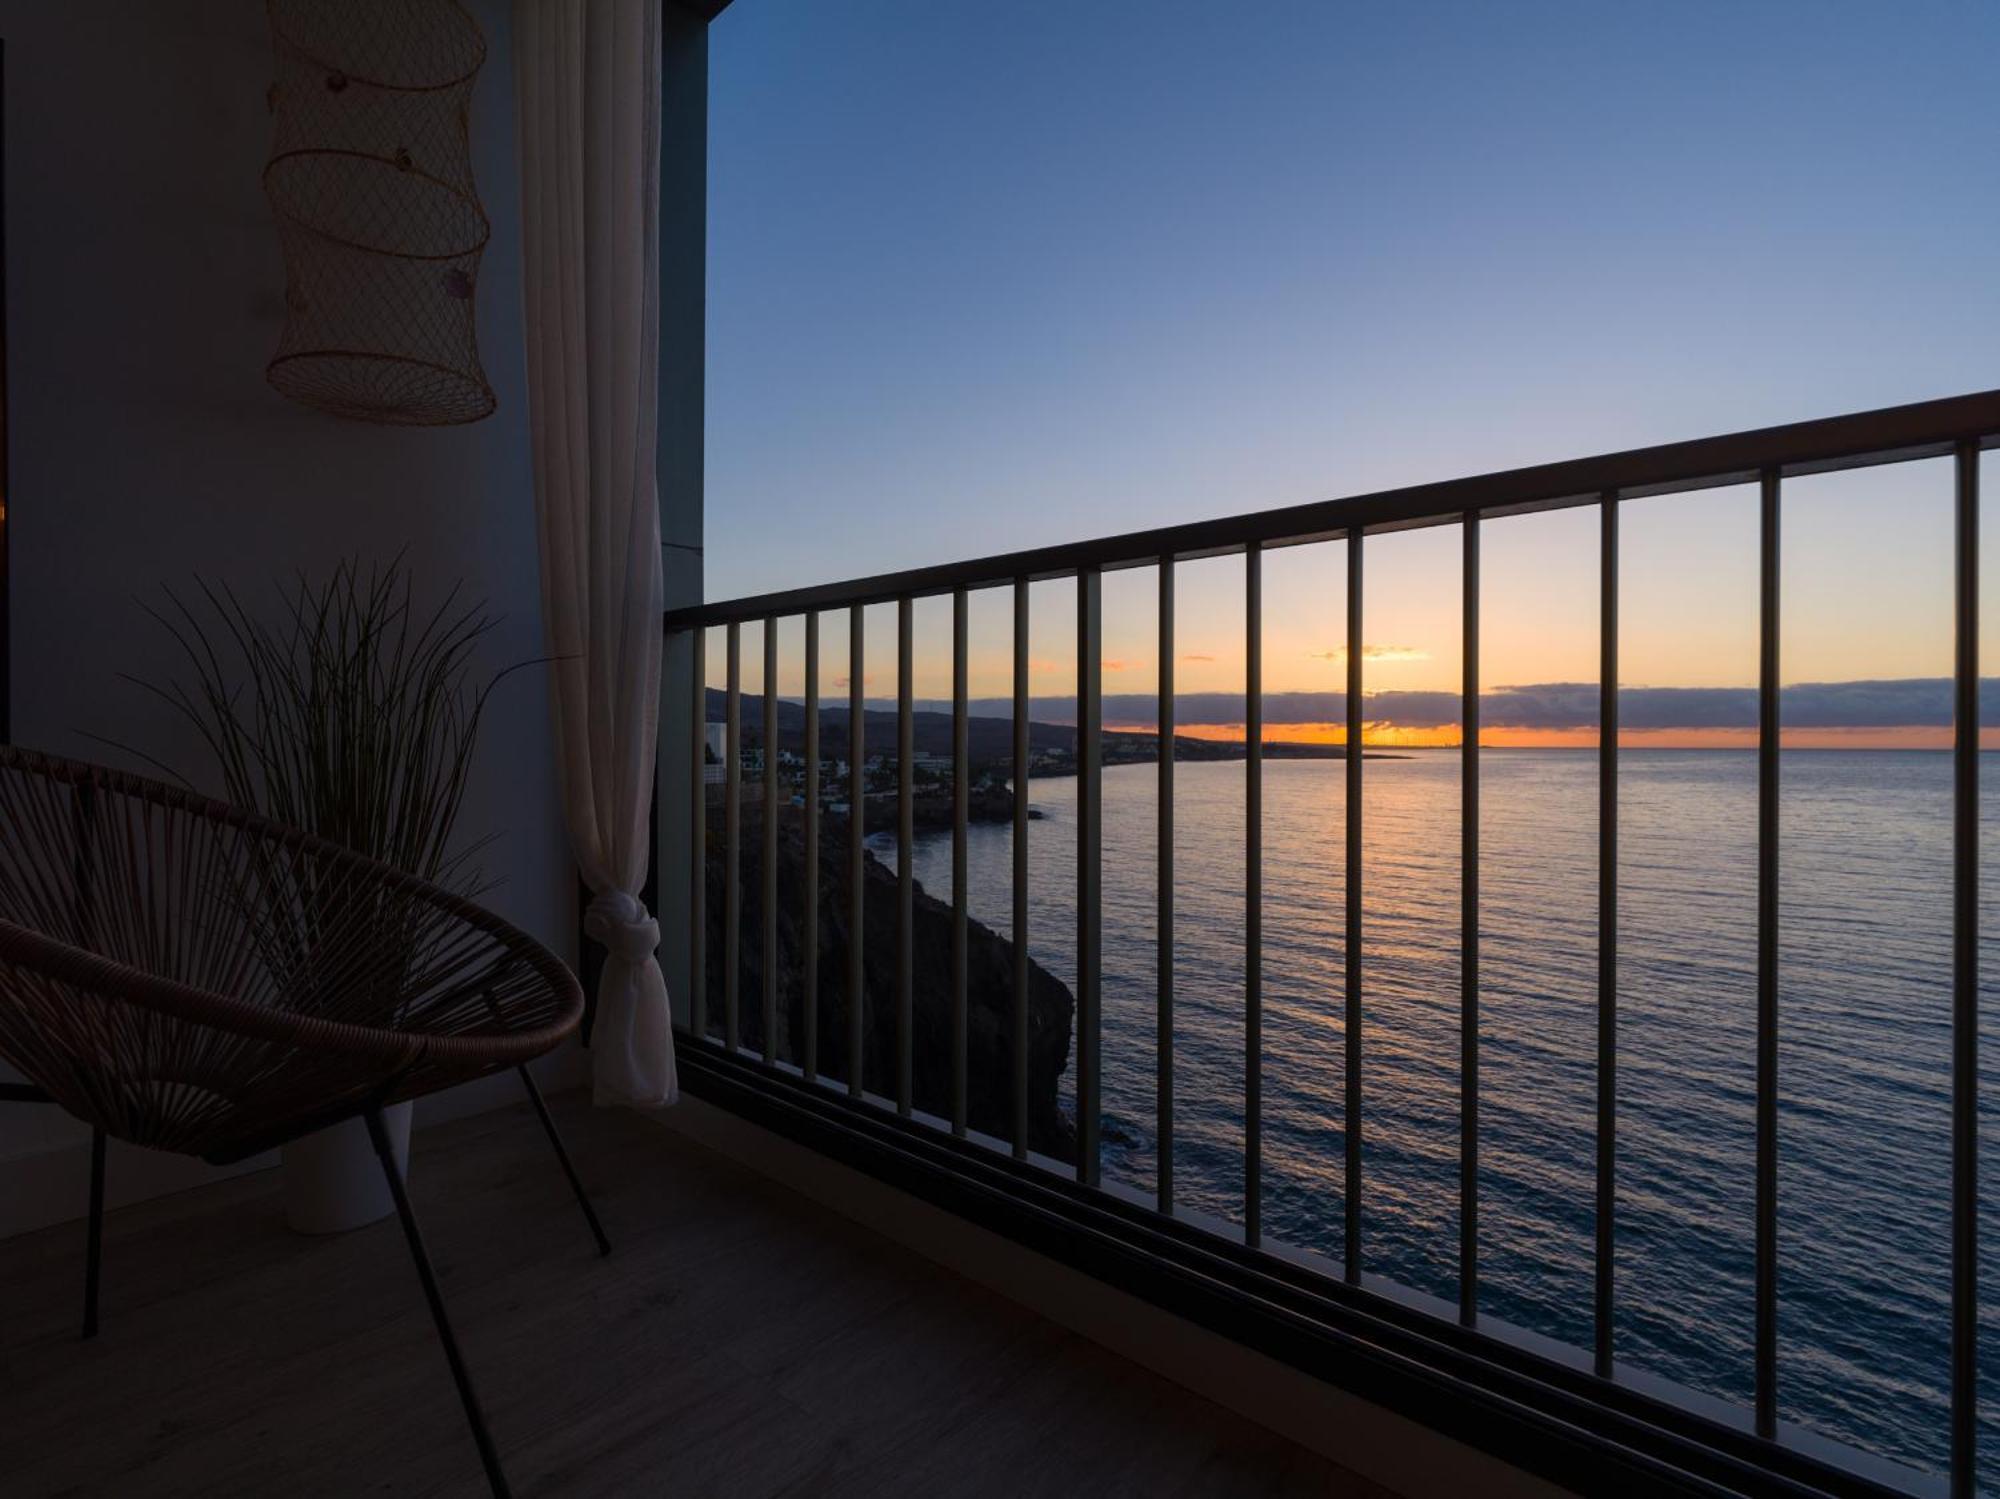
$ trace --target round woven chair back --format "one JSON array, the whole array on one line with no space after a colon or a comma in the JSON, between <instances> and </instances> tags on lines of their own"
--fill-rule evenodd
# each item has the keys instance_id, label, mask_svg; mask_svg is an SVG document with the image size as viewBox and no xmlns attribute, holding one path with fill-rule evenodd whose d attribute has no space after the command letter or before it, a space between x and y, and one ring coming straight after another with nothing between
<instances>
[{"instance_id":1,"label":"round woven chair back","mask_svg":"<svg viewBox=\"0 0 2000 1499\"><path fill-rule=\"evenodd\" d=\"M574 976L540 944L470 902L358 854L242 810L152 780L11 748L0 748L0 1057L72 1114L132 1143L225 1161L252 1154L367 1108L417 1096L547 1053L576 1028L583 1004Z\"/></svg>"}]
</instances>

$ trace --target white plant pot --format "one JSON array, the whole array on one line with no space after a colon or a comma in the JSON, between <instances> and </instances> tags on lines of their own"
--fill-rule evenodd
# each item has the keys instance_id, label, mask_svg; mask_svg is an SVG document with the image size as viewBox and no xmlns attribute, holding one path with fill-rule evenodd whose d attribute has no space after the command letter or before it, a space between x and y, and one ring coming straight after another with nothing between
<instances>
[{"instance_id":1,"label":"white plant pot","mask_svg":"<svg viewBox=\"0 0 2000 1499\"><path fill-rule=\"evenodd\" d=\"M378 1221L394 1212L394 1202L369 1136L365 1120L354 1118L286 1145L283 1149L287 1224L295 1232L314 1235L344 1232ZM404 1102L385 1110L383 1116L400 1172L407 1172L412 1103Z\"/></svg>"}]
</instances>

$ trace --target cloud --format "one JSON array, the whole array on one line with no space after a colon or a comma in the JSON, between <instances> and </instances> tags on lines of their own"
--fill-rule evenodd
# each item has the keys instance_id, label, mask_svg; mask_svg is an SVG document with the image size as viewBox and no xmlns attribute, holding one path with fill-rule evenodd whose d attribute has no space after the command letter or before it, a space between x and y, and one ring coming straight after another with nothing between
<instances>
[{"instance_id":1,"label":"cloud","mask_svg":"<svg viewBox=\"0 0 2000 1499\"><path fill-rule=\"evenodd\" d=\"M1787 728L1877 728L1950 725L1952 684L1945 677L1895 680L1792 684L1780 690L1780 723ZM1619 720L1625 729L1755 729L1759 718L1756 688L1669 688L1626 686L1619 689ZM1592 728L1599 723L1600 690L1596 682L1503 685L1482 695L1481 716L1486 727L1531 730ZM1444 692L1404 693L1391 691L1369 695L1369 718L1406 727L1441 727L1459 723L1458 695ZM1981 713L1983 721L2000 722L2000 682L1994 682L1983 695L1992 705Z\"/></svg>"},{"instance_id":2,"label":"cloud","mask_svg":"<svg viewBox=\"0 0 2000 1499\"><path fill-rule=\"evenodd\" d=\"M1948 677L1790 684L1779 691L1779 718L1784 728L1839 728L1942 727L1951 724L1952 685ZM1755 728L1758 721L1758 694L1755 688L1665 688L1626 685L1619 692L1620 725L1634 730L1665 729ZM1599 718L1597 684L1557 683L1505 687L1483 696L1482 713L1486 722L1496 727L1541 729L1595 726ZM1992 705L1982 712L1982 721L2000 722L2000 684L1989 680L1981 697Z\"/></svg>"},{"instance_id":3,"label":"cloud","mask_svg":"<svg viewBox=\"0 0 2000 1499\"><path fill-rule=\"evenodd\" d=\"M1376 645L1364 644L1362 653L1364 661L1401 662L1406 661L1422 661L1431 659L1429 652L1415 647L1395 645ZM1335 649L1307 653L1308 659L1332 662L1346 660L1347 648L1343 646Z\"/></svg>"},{"instance_id":4,"label":"cloud","mask_svg":"<svg viewBox=\"0 0 2000 1499\"><path fill-rule=\"evenodd\" d=\"M1598 723L1600 691L1596 683L1553 683L1503 686L1481 695L1482 722L1491 727L1533 729L1594 727ZM1631 727L1642 727L1638 722L1621 719ZM1451 718L1443 721L1457 722L1455 709ZM1619 706L1626 706L1622 695Z\"/></svg>"},{"instance_id":5,"label":"cloud","mask_svg":"<svg viewBox=\"0 0 2000 1499\"><path fill-rule=\"evenodd\" d=\"M1783 689L1780 699L1781 721L1788 727L1832 727L1902 725L1949 725L1952 721L1952 681L1943 678L1803 684ZM1981 681L1981 722L2000 722L2000 681L1989 677Z\"/></svg>"},{"instance_id":6,"label":"cloud","mask_svg":"<svg viewBox=\"0 0 2000 1499\"><path fill-rule=\"evenodd\" d=\"M1102 670L1116 672L1134 668L1138 663L1128 659L1120 659L1103 659L1100 664Z\"/></svg>"},{"instance_id":7,"label":"cloud","mask_svg":"<svg viewBox=\"0 0 2000 1499\"><path fill-rule=\"evenodd\" d=\"M1180 659L1185 662L1210 663L1217 659L1213 654L1188 653L1183 655Z\"/></svg>"},{"instance_id":8,"label":"cloud","mask_svg":"<svg viewBox=\"0 0 2000 1499\"><path fill-rule=\"evenodd\" d=\"M1787 729L1942 727L1951 723L1951 682L1946 678L1792 684L1781 691L1780 720ZM1620 722L1628 730L1754 729L1758 721L1758 693L1753 687L1679 688L1625 686L1619 692ZM1481 719L1487 728L1533 730L1587 729L1598 724L1599 689L1596 683L1560 682L1501 686L1482 694ZM1460 723L1460 694L1439 690L1389 690L1367 694L1367 719L1383 726L1416 729L1452 727ZM1266 725L1338 723L1346 720L1345 694L1338 691L1266 692L1262 714ZM1176 695L1177 718L1184 724L1241 723L1245 715L1240 692L1189 692ZM1106 720L1141 721L1156 710L1153 694L1105 694L1103 710ZM2000 727L2000 677L1982 680L1982 724Z\"/></svg>"}]
</instances>

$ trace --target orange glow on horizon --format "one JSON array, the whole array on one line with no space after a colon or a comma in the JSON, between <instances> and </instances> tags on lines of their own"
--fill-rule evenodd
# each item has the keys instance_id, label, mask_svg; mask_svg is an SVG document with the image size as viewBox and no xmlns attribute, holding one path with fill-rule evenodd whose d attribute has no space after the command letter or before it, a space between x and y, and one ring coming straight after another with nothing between
<instances>
[{"instance_id":1,"label":"orange glow on horizon","mask_svg":"<svg viewBox=\"0 0 2000 1499\"><path fill-rule=\"evenodd\" d=\"M1947 750L1952 746L1952 730L1945 726L1912 726L1867 728L1786 728L1781 733L1781 747L1790 749ZM1730 749L1750 751L1757 747L1757 730L1749 728L1621 730L1619 746L1637 749ZM1600 739L1594 726L1574 729L1486 728L1480 734L1481 747L1595 749ZM1456 747L1462 742L1458 725L1418 727L1372 722L1364 725L1363 747L1394 748ZM1344 724L1303 723L1265 725L1264 743L1345 744ZM1242 743L1246 727L1240 723L1178 724L1176 737L1206 741ZM2000 750L2000 727L1985 727L1979 736L1982 750ZM1148 723L1105 724L1107 731L1153 733L1156 725Z\"/></svg>"}]
</instances>

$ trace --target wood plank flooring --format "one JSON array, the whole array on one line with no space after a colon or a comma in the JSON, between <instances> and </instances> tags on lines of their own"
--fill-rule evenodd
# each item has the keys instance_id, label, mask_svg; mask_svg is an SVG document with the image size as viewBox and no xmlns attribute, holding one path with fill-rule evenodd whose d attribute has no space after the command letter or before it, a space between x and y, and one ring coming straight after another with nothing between
<instances>
[{"instance_id":1,"label":"wood plank flooring","mask_svg":"<svg viewBox=\"0 0 2000 1499\"><path fill-rule=\"evenodd\" d=\"M601 1260L526 1107L419 1131L411 1188L467 1356L520 1499L597 1496L1132 1496L1381 1495L1379 1488L648 1122L568 1100L556 1109L617 1250ZM0 1495L30 1497L482 1495L479 1464L394 1220L336 1238L302 1239L284 1229L277 1173L267 1172L112 1213L107 1221L101 1336L87 1344L75 1337L83 1268L80 1224L0 1242Z\"/></svg>"}]
</instances>

